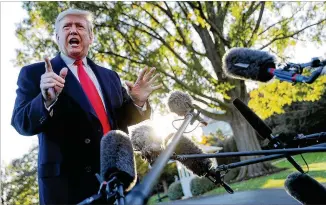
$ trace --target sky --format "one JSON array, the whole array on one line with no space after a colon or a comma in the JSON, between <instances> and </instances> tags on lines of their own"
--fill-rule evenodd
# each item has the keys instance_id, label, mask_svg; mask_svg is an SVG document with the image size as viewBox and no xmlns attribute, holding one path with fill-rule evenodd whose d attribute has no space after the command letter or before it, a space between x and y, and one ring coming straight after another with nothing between
<instances>
[{"instance_id":1,"label":"sky","mask_svg":"<svg viewBox=\"0 0 326 205\"><path fill-rule=\"evenodd\" d=\"M19 72L21 68L15 67L11 61L15 58L15 49L22 46L15 36L15 25L23 20L27 15L26 11L21 8L22 2L1 2L1 43L0 41L1 49L1 65L0 69L1 77L1 127L0 126L1 134L1 163L8 164L12 159L17 158L28 152L29 148L34 144L37 144L38 140L36 136L28 137L19 135L10 124L16 93L17 86L16 84ZM296 62L301 63L310 61L312 57L326 56L326 46L322 47L316 47L311 44L306 45L300 44L295 49L293 60L292 62ZM160 117L155 113L154 118L158 122L167 121L171 122L171 116ZM172 129L170 124L162 126L162 123L157 123L156 127L162 131ZM194 135L200 135L201 131L197 128Z\"/></svg>"},{"instance_id":2,"label":"sky","mask_svg":"<svg viewBox=\"0 0 326 205\"><path fill-rule=\"evenodd\" d=\"M16 93L17 86L16 84L20 68L18 67L14 67L12 61L15 57L15 48L19 48L21 45L15 35L15 24L21 21L25 17L27 17L27 13L21 7L21 2L1 2L1 65L0 69L1 75L1 142L1 162L9 163L9 161L15 158L20 157L25 153L27 153L29 148L31 147L33 143L37 144L38 140L36 136L30 137L20 136L11 125L11 116L13 109Z\"/></svg>"}]
</instances>

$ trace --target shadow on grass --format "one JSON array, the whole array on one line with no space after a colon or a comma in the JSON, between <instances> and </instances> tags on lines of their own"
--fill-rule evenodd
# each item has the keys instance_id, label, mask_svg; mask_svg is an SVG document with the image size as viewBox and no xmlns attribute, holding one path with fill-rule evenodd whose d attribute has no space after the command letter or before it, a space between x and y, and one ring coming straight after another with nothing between
<instances>
[{"instance_id":1,"label":"shadow on grass","mask_svg":"<svg viewBox=\"0 0 326 205\"><path fill-rule=\"evenodd\" d=\"M230 183L231 188L236 192L253 190L269 188L284 188L284 182L288 175L297 171L287 160L279 160L272 163L278 168L282 169L282 171L266 175L245 180L237 182ZM318 181L322 183L326 183L326 153L312 153L308 154L303 154L305 162L299 154L293 158L303 167L304 171L308 171L306 166L306 162L309 163L309 170L308 174L314 178ZM224 194L229 194L221 186L204 194L200 196L194 197L192 198L196 198L204 196ZM156 204L157 195L150 198L148 205L151 204ZM169 201L167 198L163 201Z\"/></svg>"}]
</instances>

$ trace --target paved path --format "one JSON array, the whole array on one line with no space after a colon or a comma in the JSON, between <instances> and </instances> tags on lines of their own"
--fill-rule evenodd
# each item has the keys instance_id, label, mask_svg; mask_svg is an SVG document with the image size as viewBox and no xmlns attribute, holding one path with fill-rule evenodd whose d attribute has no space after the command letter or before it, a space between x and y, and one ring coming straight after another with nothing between
<instances>
[{"instance_id":1,"label":"paved path","mask_svg":"<svg viewBox=\"0 0 326 205\"><path fill-rule=\"evenodd\" d=\"M284 189L260 189L262 190L257 190L237 192L233 194L214 195L183 200L181 200L165 203L159 203L159 205L169 204L170 205L186 205L190 204L197 205L203 204L208 205L214 204L219 205L300 205L300 203L293 198L289 195L288 195Z\"/></svg>"}]
</instances>

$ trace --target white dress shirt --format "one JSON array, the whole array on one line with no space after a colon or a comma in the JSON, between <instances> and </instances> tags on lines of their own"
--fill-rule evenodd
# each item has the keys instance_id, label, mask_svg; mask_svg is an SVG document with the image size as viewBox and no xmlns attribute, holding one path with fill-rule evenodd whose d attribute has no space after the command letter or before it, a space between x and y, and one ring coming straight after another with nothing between
<instances>
[{"instance_id":1,"label":"white dress shirt","mask_svg":"<svg viewBox=\"0 0 326 205\"><path fill-rule=\"evenodd\" d=\"M100 85L93 71L87 63L87 60L85 56L82 60L85 71L90 78L94 84L100 96L105 109L106 111L106 109L102 92ZM63 61L64 61L68 68L74 75L79 82L80 82L78 75L78 70L77 65L74 64L75 60L67 56L62 53L60 53L60 55ZM147 110L147 104L145 101L145 104L141 107L137 105L134 102L134 104L137 108L141 114L145 114L143 112ZM52 104L48 107L47 108L44 101L44 104L46 109L50 112L50 116L54 115L53 114L53 110L51 110L51 109L56 102L58 100L56 99L53 104Z\"/></svg>"},{"instance_id":2,"label":"white dress shirt","mask_svg":"<svg viewBox=\"0 0 326 205\"><path fill-rule=\"evenodd\" d=\"M100 96L105 109L106 111L106 109L102 92L101 88L97 79L93 71L87 63L87 60L85 56L82 60L85 71L92 81L96 88ZM62 53L60 53L60 55L63 60L66 64L71 72L72 72L79 82L80 82L78 75L78 70L77 65L74 64L76 60L73 59L67 56Z\"/></svg>"}]
</instances>

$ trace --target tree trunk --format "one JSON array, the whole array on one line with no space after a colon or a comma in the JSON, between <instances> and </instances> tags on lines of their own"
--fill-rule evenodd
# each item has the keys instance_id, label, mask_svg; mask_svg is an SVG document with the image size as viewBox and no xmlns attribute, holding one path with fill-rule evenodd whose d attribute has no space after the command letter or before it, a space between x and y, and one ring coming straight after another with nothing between
<instances>
[{"instance_id":1,"label":"tree trunk","mask_svg":"<svg viewBox=\"0 0 326 205\"><path fill-rule=\"evenodd\" d=\"M242 116L234 107L232 113L232 118L230 124L232 128L235 141L238 151L257 151L261 150L259 142L256 136L255 131ZM240 181L248 178L260 176L264 175L268 173L274 172L278 169L269 162L264 162L241 167L238 175L234 181ZM242 161L258 157L256 156L245 156L240 158L241 162Z\"/></svg>"}]
</instances>

